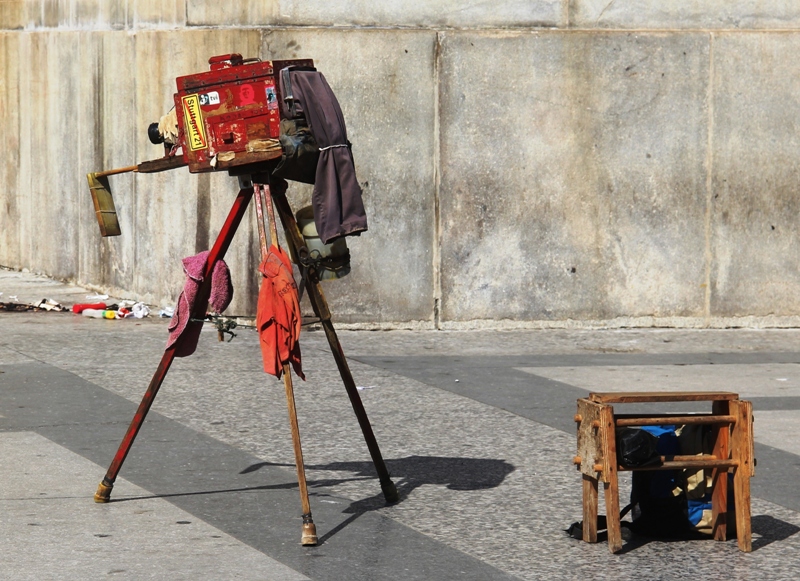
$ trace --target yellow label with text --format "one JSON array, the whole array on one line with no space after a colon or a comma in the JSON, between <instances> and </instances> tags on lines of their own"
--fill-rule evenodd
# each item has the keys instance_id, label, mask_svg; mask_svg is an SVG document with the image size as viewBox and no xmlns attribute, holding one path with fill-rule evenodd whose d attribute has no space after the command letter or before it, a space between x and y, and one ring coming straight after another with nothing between
<instances>
[{"instance_id":1,"label":"yellow label with text","mask_svg":"<svg viewBox=\"0 0 800 581\"><path fill-rule=\"evenodd\" d=\"M207 142L203 119L198 94L185 95L181 98L183 107L185 122L187 130L187 144L190 150L194 151L207 148Z\"/></svg>"}]
</instances>

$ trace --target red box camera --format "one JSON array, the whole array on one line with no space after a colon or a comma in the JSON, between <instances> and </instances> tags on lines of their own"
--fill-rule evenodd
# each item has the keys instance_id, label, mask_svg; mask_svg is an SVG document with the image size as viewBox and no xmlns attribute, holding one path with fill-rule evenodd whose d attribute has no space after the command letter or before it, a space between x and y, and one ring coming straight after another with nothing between
<instances>
[{"instance_id":1,"label":"red box camera","mask_svg":"<svg viewBox=\"0 0 800 581\"><path fill-rule=\"evenodd\" d=\"M313 66L312 59L273 61L261 61L257 59L244 59L238 53L209 58L210 71L176 78L178 92L174 96L179 133L179 140L184 160L192 173L229 169L233 167L266 161L280 157L281 149L279 141L281 110L280 104L281 96L277 80L279 71L288 66Z\"/></svg>"}]
</instances>

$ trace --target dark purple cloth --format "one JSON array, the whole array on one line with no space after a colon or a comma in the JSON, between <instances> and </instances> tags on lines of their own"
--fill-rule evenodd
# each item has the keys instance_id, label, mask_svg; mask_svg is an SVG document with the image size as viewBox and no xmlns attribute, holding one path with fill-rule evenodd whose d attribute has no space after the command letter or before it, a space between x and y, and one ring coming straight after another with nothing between
<instances>
[{"instance_id":1,"label":"dark purple cloth","mask_svg":"<svg viewBox=\"0 0 800 581\"><path fill-rule=\"evenodd\" d=\"M203 323L190 321L200 285L203 280L203 273L209 251L205 251L193 256L184 258L182 262L187 278L184 288L179 297L171 320L168 327L170 333L167 345L167 349L177 342L182 335L184 340L177 346L175 357L183 357L191 355L195 351L202 328ZM218 314L224 311L231 302L233 295L233 288L228 267L223 260L218 260L213 268L209 302Z\"/></svg>"},{"instance_id":2,"label":"dark purple cloth","mask_svg":"<svg viewBox=\"0 0 800 581\"><path fill-rule=\"evenodd\" d=\"M320 153L312 199L315 223L318 234L323 243L327 243L339 237L358 234L367 230L367 220L362 198L362 190L357 181L353 158L347 139L346 126L340 106L333 92L322 74L314 71L291 71L289 75L294 99L299 106L295 111L304 113L312 134L320 149Z\"/></svg>"}]
</instances>

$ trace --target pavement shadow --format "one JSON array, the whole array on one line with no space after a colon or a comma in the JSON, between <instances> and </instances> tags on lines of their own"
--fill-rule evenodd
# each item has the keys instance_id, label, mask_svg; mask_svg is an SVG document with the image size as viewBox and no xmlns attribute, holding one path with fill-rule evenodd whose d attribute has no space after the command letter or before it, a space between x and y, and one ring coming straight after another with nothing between
<instances>
[{"instance_id":1,"label":"pavement shadow","mask_svg":"<svg viewBox=\"0 0 800 581\"><path fill-rule=\"evenodd\" d=\"M760 537L753 540L752 545L753 551L760 549L776 541L782 541L800 532L800 527L773 517L768 515L758 515L751 518L751 531Z\"/></svg>"},{"instance_id":2,"label":"pavement shadow","mask_svg":"<svg viewBox=\"0 0 800 581\"><path fill-rule=\"evenodd\" d=\"M756 537L752 541L752 552L757 551L777 541L782 541L800 532L800 527L768 515L758 515L751 518L751 532ZM626 534L625 528L631 525L623 521L623 539L626 541L622 550L617 554L623 554L637 549L653 541L664 542L683 542L695 540L712 541L708 535L694 534L683 535L678 538L655 538L629 532ZM607 541L607 532L604 531L598 534L598 542ZM736 539L735 529L728 530L728 541Z\"/></svg>"},{"instance_id":3,"label":"pavement shadow","mask_svg":"<svg viewBox=\"0 0 800 581\"><path fill-rule=\"evenodd\" d=\"M411 456L403 458L385 460L387 468L396 486L401 503L411 492L423 485L439 485L455 491L467 491L489 489L499 486L512 471L516 470L514 466L504 460L456 457ZM330 487L341 483L359 480L377 479L375 468L372 462L335 462L324 464L306 464L307 470L349 472L353 476L345 478L317 479L308 481L309 488ZM381 492L373 496L353 502L342 512L352 515L319 539L320 544L340 531L361 515L387 505ZM269 466L290 466L292 465L263 462L248 466L240 474L250 473Z\"/></svg>"},{"instance_id":4,"label":"pavement shadow","mask_svg":"<svg viewBox=\"0 0 800 581\"><path fill-rule=\"evenodd\" d=\"M398 492L398 503L406 499L411 492L423 485L439 485L455 491L470 491L494 488L500 485L516 468L504 460L456 457L411 456L404 458L384 460ZM344 477L337 475L330 478L318 478L307 480L308 489L330 488L347 482L364 481L375 481L378 490L376 469L371 461L356 462L335 462L324 464L304 464L307 470L351 473ZM198 491L115 498L110 502L126 502L154 498L185 497L271 490L284 490L297 488L297 481L283 483ZM373 496L352 502L342 513L352 515L318 539L318 544L322 544L364 514L387 506L382 491ZM259 462L247 467L238 474L249 474L268 467L279 467L294 468L294 464Z\"/></svg>"},{"instance_id":5,"label":"pavement shadow","mask_svg":"<svg viewBox=\"0 0 800 581\"><path fill-rule=\"evenodd\" d=\"M385 460L387 468L397 487L401 502L412 491L422 485L429 484L445 486L449 489L466 491L493 488L499 486L508 475L515 470L514 466L504 460L456 457L410 456L405 458ZM357 462L335 462L323 464L305 464L307 470L349 472L354 476L348 478L317 479L309 482L309 486L330 486L340 482L376 478L374 463L367 461ZM247 474L269 466L294 467L290 464L263 462L246 467L240 474Z\"/></svg>"}]
</instances>

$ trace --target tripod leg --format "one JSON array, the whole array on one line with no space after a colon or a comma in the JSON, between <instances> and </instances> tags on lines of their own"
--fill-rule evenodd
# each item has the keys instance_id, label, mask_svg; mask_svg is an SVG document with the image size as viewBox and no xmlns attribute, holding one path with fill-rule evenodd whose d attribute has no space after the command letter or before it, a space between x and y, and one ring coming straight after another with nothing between
<instances>
[{"instance_id":1,"label":"tripod leg","mask_svg":"<svg viewBox=\"0 0 800 581\"><path fill-rule=\"evenodd\" d=\"M360 426L378 475L381 488L386 501L391 503L399 501L399 495L386 466L358 391L331 320L320 317L332 352L354 411ZM314 303L315 294L309 291L309 299ZM315 284L307 280L308 286ZM319 294L320 298L324 301L324 295Z\"/></svg>"},{"instance_id":2,"label":"tripod leg","mask_svg":"<svg viewBox=\"0 0 800 581\"><path fill-rule=\"evenodd\" d=\"M300 437L291 376L290 366L286 363L283 368L283 375L294 450L301 501L303 522L301 540L301 545L316 545L318 541L315 526L312 517L308 495Z\"/></svg>"},{"instance_id":3,"label":"tripod leg","mask_svg":"<svg viewBox=\"0 0 800 581\"><path fill-rule=\"evenodd\" d=\"M94 497L95 502L104 503L109 501L113 485L121 468L168 371L174 359L176 351L183 341L182 335L176 343L166 350L128 429L105 476L99 485ZM192 314L192 318L204 318L210 292L211 273L216 262L224 256L243 217L253 193L253 187L241 189L217 238L207 258L203 273L204 279L199 289Z\"/></svg>"},{"instance_id":4,"label":"tripod leg","mask_svg":"<svg viewBox=\"0 0 800 581\"><path fill-rule=\"evenodd\" d=\"M303 523L301 537L301 544L305 546L312 546L317 544L318 540L311 512L304 469L304 464L290 367L288 363L283 365L283 378L292 437L301 502ZM267 256L268 252L266 231L264 217L264 204L267 204L269 216L269 235L271 243L278 246L278 239L271 199L267 196L270 187L254 184L256 213L262 260Z\"/></svg>"},{"instance_id":5,"label":"tripod leg","mask_svg":"<svg viewBox=\"0 0 800 581\"><path fill-rule=\"evenodd\" d=\"M311 304L325 331L326 336L352 406L358 421L377 472L383 494L387 502L396 502L399 498L396 488L387 469L353 378L331 320L331 314L318 277L313 271L306 279L306 287ZM305 244L285 195L287 184L283 179L270 182L271 193L276 206L294 256L299 256L299 251Z\"/></svg>"}]
</instances>

